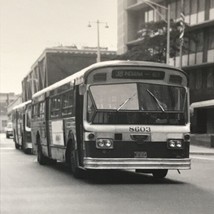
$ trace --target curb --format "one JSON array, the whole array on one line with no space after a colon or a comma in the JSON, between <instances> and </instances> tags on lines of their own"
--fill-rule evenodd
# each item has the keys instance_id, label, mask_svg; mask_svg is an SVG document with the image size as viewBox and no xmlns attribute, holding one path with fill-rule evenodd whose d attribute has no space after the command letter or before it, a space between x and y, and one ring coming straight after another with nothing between
<instances>
[{"instance_id":1,"label":"curb","mask_svg":"<svg viewBox=\"0 0 214 214\"><path fill-rule=\"evenodd\" d=\"M209 156L214 155L214 152L190 152L190 155L211 155Z\"/></svg>"}]
</instances>

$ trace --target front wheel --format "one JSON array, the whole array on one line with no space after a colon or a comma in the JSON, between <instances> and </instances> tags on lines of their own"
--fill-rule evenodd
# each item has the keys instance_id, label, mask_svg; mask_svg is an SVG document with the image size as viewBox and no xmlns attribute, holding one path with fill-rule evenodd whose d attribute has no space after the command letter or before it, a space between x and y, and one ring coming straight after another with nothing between
<instances>
[{"instance_id":1,"label":"front wheel","mask_svg":"<svg viewBox=\"0 0 214 214\"><path fill-rule=\"evenodd\" d=\"M66 152L68 167L69 165L69 170L70 170L74 177L79 178L83 178L84 174L83 170L80 167L79 169L77 157L74 147L73 143L71 141L68 143L68 147Z\"/></svg>"},{"instance_id":2,"label":"front wheel","mask_svg":"<svg viewBox=\"0 0 214 214\"><path fill-rule=\"evenodd\" d=\"M154 170L152 173L154 178L160 179L165 178L168 172L168 169L156 169L158 170Z\"/></svg>"},{"instance_id":3,"label":"front wheel","mask_svg":"<svg viewBox=\"0 0 214 214\"><path fill-rule=\"evenodd\" d=\"M18 149L19 149L19 143L18 145L15 141L15 148Z\"/></svg>"},{"instance_id":4,"label":"front wheel","mask_svg":"<svg viewBox=\"0 0 214 214\"><path fill-rule=\"evenodd\" d=\"M40 144L38 144L37 151L37 160L40 165L44 165L47 164L47 157L45 157L42 151L42 148Z\"/></svg>"},{"instance_id":5,"label":"front wheel","mask_svg":"<svg viewBox=\"0 0 214 214\"><path fill-rule=\"evenodd\" d=\"M77 161L77 157L74 150L73 152L72 150L70 157L70 167L71 171L75 178L83 178L84 175L82 174L84 173L82 169L78 167Z\"/></svg>"}]
</instances>

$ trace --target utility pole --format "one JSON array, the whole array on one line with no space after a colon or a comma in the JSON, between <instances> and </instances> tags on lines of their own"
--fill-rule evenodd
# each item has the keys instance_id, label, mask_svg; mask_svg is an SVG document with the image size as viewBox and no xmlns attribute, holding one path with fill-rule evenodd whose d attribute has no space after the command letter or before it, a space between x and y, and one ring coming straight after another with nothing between
<instances>
[{"instance_id":1,"label":"utility pole","mask_svg":"<svg viewBox=\"0 0 214 214\"><path fill-rule=\"evenodd\" d=\"M101 61L100 46L100 38L99 25L101 24L105 24L105 28L109 28L108 24L106 23L108 22L101 22L98 20L95 22L89 22L88 27L92 27L91 24L92 23L96 23L97 27L97 62L100 62Z\"/></svg>"}]
</instances>

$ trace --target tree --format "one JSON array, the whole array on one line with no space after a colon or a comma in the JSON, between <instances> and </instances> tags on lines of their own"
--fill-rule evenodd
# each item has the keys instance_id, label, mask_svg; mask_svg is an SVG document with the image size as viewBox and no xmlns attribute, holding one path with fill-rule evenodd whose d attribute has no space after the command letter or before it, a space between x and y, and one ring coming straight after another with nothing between
<instances>
[{"instance_id":1,"label":"tree","mask_svg":"<svg viewBox=\"0 0 214 214\"><path fill-rule=\"evenodd\" d=\"M167 34L167 25L165 21L160 21L158 22L150 22L143 24L140 31L138 31L137 35L139 42L137 42L137 44L130 46L127 52L117 57L120 59L129 60L140 60L147 61L162 62L166 62L166 58ZM170 57L174 57L179 51L180 45L180 41L179 37L181 33L181 25L180 21L176 22L174 20L170 20ZM185 44L187 41L189 36L187 32L184 35L184 42ZM185 23L185 29L189 28L188 27ZM186 46L184 43L184 45L184 50Z\"/></svg>"}]
</instances>

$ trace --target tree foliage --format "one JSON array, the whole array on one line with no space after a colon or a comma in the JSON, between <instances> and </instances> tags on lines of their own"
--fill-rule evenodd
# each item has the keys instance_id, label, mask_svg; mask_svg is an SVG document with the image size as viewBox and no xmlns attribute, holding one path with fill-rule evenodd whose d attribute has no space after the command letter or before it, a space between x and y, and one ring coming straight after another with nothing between
<instances>
[{"instance_id":1,"label":"tree foliage","mask_svg":"<svg viewBox=\"0 0 214 214\"><path fill-rule=\"evenodd\" d=\"M147 61L162 62L166 62L166 58L167 36L167 25L165 21L160 21L158 22L151 22L143 24L140 31L138 31L137 36L137 40L136 44L129 45L128 50L127 52L117 57L120 59L129 60L140 60ZM182 29L181 28L181 24L179 21L177 22L170 20L170 57L174 57L179 51L180 45L181 40L179 38ZM187 40L189 35L186 32L184 35L184 43L185 43ZM188 27L185 23L185 29L189 28ZM185 50L186 45L184 44L184 48Z\"/></svg>"}]
</instances>

